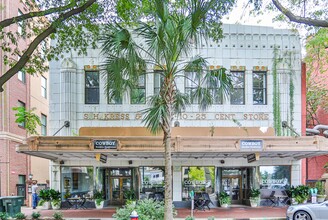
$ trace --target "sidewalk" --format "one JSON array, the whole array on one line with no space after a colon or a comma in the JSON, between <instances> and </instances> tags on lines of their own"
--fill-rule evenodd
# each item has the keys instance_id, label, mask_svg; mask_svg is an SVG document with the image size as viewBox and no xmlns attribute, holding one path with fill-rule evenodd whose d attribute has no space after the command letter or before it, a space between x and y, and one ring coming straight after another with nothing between
<instances>
[{"instance_id":1,"label":"sidewalk","mask_svg":"<svg viewBox=\"0 0 328 220\"><path fill-rule=\"evenodd\" d=\"M208 217L215 217L216 220L222 219L237 220L244 220L248 219L257 220L279 220L286 219L286 211L287 207L260 207L252 208L248 206L244 206L242 207L220 208L212 208L211 210L201 211L200 210L194 211L193 216L198 220L207 220ZM111 217L115 212L116 208L108 208L108 207L101 209L91 209L83 210L79 209L59 210L44 210L40 208L34 209L27 207L22 207L22 213L30 217L33 212L40 212L41 217L47 217L51 218L54 213L59 211L63 213L63 217L66 219L77 219L100 220L98 219L107 220L115 220ZM186 217L191 215L191 209L177 209L178 214L175 219L178 220L184 220Z\"/></svg>"}]
</instances>

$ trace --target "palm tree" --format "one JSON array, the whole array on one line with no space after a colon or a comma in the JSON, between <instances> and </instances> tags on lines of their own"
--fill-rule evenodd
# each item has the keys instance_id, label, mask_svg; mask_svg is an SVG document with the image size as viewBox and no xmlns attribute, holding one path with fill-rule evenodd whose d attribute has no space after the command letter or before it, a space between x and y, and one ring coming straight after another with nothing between
<instances>
[{"instance_id":1,"label":"palm tree","mask_svg":"<svg viewBox=\"0 0 328 220\"><path fill-rule=\"evenodd\" d=\"M198 103L202 111L219 99L225 97L231 88L231 80L227 75L225 69L208 70L206 60L198 55L193 58L186 58L192 47L198 45L202 39L206 39L207 27L205 22L207 14L215 1L197 0L192 0L190 6L181 10L170 11L168 1L154 0L153 20L149 19L148 22L138 22L135 29L127 28L119 24L108 24L101 39L102 45L102 53L105 58L103 69L103 78L106 82L106 93L110 101L122 100L123 93L129 91L134 100L142 96L138 90L138 83L147 74L153 74L160 79L158 91L148 99L148 107L142 111L143 115L143 121L148 129L154 133L162 130L164 135L163 141L165 156L165 220L173 220L172 193L172 186L171 133L174 118L191 103ZM176 79L184 77L194 86L185 93L180 92L177 88Z\"/></svg>"}]
</instances>

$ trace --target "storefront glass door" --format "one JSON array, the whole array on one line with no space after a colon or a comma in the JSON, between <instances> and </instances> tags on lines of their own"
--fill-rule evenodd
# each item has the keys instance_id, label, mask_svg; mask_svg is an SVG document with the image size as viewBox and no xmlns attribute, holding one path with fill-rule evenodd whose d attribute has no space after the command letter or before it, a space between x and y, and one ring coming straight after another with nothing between
<instances>
[{"instance_id":1,"label":"storefront glass door","mask_svg":"<svg viewBox=\"0 0 328 220\"><path fill-rule=\"evenodd\" d=\"M229 194L233 203L241 203L242 199L241 186L241 177L239 176L231 176L227 177L223 177L222 179L222 182L223 190Z\"/></svg>"},{"instance_id":2,"label":"storefront glass door","mask_svg":"<svg viewBox=\"0 0 328 220\"><path fill-rule=\"evenodd\" d=\"M132 182L131 177L110 177L110 203L113 205L122 205L125 203L126 199L126 193L124 192L128 192L131 191L132 187Z\"/></svg>"}]
</instances>

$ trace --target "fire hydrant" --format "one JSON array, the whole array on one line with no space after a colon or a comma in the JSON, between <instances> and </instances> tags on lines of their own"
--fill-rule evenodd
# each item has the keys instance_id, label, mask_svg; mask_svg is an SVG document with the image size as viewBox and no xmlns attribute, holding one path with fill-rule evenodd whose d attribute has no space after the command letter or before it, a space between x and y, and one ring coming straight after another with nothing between
<instances>
[{"instance_id":1,"label":"fire hydrant","mask_svg":"<svg viewBox=\"0 0 328 220\"><path fill-rule=\"evenodd\" d=\"M136 211L135 210L133 211L132 212L130 216L130 220L138 220L138 215Z\"/></svg>"}]
</instances>

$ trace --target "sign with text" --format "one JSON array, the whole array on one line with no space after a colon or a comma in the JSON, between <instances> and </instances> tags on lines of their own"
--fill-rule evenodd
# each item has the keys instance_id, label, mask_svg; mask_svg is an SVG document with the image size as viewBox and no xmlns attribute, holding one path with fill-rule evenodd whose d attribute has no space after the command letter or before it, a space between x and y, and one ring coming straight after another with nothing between
<instances>
[{"instance_id":1,"label":"sign with text","mask_svg":"<svg viewBox=\"0 0 328 220\"><path fill-rule=\"evenodd\" d=\"M247 155L247 159L248 163L254 162L258 160L259 160L259 153L255 153Z\"/></svg>"},{"instance_id":2,"label":"sign with text","mask_svg":"<svg viewBox=\"0 0 328 220\"><path fill-rule=\"evenodd\" d=\"M107 155L103 154L96 154L96 160L102 162L103 163L107 163Z\"/></svg>"},{"instance_id":3,"label":"sign with text","mask_svg":"<svg viewBox=\"0 0 328 220\"><path fill-rule=\"evenodd\" d=\"M94 140L94 148L95 150L112 149L117 149L118 144L118 140Z\"/></svg>"},{"instance_id":4,"label":"sign with text","mask_svg":"<svg viewBox=\"0 0 328 220\"><path fill-rule=\"evenodd\" d=\"M240 150L249 151L261 151L263 147L263 140L240 140Z\"/></svg>"}]
</instances>

